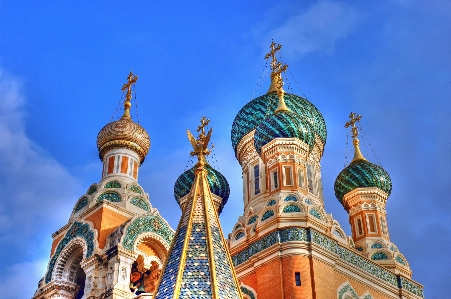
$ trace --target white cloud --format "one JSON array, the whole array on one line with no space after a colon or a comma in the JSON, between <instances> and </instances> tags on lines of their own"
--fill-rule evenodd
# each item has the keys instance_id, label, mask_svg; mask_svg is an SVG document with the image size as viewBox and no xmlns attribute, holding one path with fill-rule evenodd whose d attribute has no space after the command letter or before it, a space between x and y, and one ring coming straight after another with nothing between
<instances>
[{"instance_id":1,"label":"white cloud","mask_svg":"<svg viewBox=\"0 0 451 299\"><path fill-rule=\"evenodd\" d=\"M3 276L0 282L0 293L2 298L14 299L25 298L31 298L36 290L38 285L39 280L43 277L47 266L47 260L40 260L35 262L26 262L15 264L11 266L5 267L4 271L8 274Z\"/></svg>"},{"instance_id":2,"label":"white cloud","mask_svg":"<svg viewBox=\"0 0 451 299\"><path fill-rule=\"evenodd\" d=\"M337 41L346 37L355 29L360 19L360 13L353 7L341 3L329 1L321 1L312 5L307 11L296 14L288 18L283 25L269 32L265 40L273 39L279 43L284 44L284 52L292 59L299 57L311 52L318 51L332 52Z\"/></svg>"},{"instance_id":3,"label":"white cloud","mask_svg":"<svg viewBox=\"0 0 451 299\"><path fill-rule=\"evenodd\" d=\"M2 256L0 260L6 268L20 259L35 259L39 256L48 256L50 248L46 248L46 252L35 252L42 240L42 234L49 238L51 233L67 222L73 205L80 193L78 180L71 176L66 169L27 136L25 128L25 119L24 106L26 102L22 92L22 86L19 80L0 68L0 211L0 246L2 246ZM11 255L18 250L22 252L21 256ZM5 268L1 267L0 277L4 275Z\"/></svg>"}]
</instances>

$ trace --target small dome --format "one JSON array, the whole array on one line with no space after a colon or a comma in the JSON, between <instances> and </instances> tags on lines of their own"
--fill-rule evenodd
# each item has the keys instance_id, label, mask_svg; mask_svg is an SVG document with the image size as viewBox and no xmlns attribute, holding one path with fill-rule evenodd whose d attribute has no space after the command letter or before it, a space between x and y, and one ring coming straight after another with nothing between
<instances>
[{"instance_id":1,"label":"small dome","mask_svg":"<svg viewBox=\"0 0 451 299\"><path fill-rule=\"evenodd\" d=\"M340 173L335 181L334 186L335 194L340 203L343 203L343 197L348 193L358 188L376 187L390 195L392 188L392 182L387 172L383 168L364 159L358 159L353 161Z\"/></svg>"},{"instance_id":2,"label":"small dome","mask_svg":"<svg viewBox=\"0 0 451 299\"><path fill-rule=\"evenodd\" d=\"M221 173L207 164L203 166L207 171L207 180L209 184L210 189L212 193L222 198L222 203L218 210L220 214L222 210L227 201L230 194L230 190L229 185L225 177ZM195 166L181 174L178 178L174 186L174 196L178 204L180 204L180 199L189 193L191 189L194 182L195 176L194 172L197 168L197 164Z\"/></svg>"},{"instance_id":3,"label":"small dome","mask_svg":"<svg viewBox=\"0 0 451 299\"><path fill-rule=\"evenodd\" d=\"M99 151L99 155L102 160L105 153L109 150L115 148L127 148L136 152L141 158L142 163L150 148L150 138L145 129L138 124L132 121L131 118L123 117L121 119L109 123L102 128L98 134L97 139L97 146Z\"/></svg>"},{"instance_id":4,"label":"small dome","mask_svg":"<svg viewBox=\"0 0 451 299\"><path fill-rule=\"evenodd\" d=\"M289 111L283 111L271 115L265 118L257 127L254 136L254 146L259 155L261 155L261 150L264 145L277 138L297 138L306 143L309 147L309 153L312 149L315 141L315 136L314 129L310 122L296 113Z\"/></svg>"},{"instance_id":5,"label":"small dome","mask_svg":"<svg viewBox=\"0 0 451 299\"><path fill-rule=\"evenodd\" d=\"M245 105L237 114L232 125L231 135L232 145L236 155L237 147L242 138L256 128L265 118L269 112L275 111L278 105L279 99L277 92L270 92L254 99ZM323 116L313 104L304 98L290 93L284 93L284 100L287 107L293 112L304 118L309 120L314 129L314 133L318 136L325 146L327 134L326 125Z\"/></svg>"}]
</instances>

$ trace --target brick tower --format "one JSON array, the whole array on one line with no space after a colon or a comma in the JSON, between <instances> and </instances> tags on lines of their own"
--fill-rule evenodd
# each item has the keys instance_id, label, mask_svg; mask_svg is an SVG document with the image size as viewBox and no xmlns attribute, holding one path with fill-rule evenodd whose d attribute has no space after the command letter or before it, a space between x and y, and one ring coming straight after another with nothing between
<instances>
[{"instance_id":1,"label":"brick tower","mask_svg":"<svg viewBox=\"0 0 451 299\"><path fill-rule=\"evenodd\" d=\"M346 235L340 225L324 208L321 177L321 162L327 134L324 118L315 106L304 98L284 91L282 78L287 66L278 61L277 55L282 46L271 43L271 50L265 58L270 59L271 75L271 84L267 93L252 100L239 111L232 125L232 145L242 169L244 213L239 218L229 236L230 251L244 298L251 299L295 299L316 298L321 299L368 298L423 298L422 286L411 280L411 272L405 258L399 255L405 263L400 266L394 264L392 258L398 254L388 254L391 244L388 240L384 203L389 193L378 185L344 191L340 196L353 221L364 214L380 220L378 235L366 234L350 237ZM375 252L386 253L387 260L376 258L385 256ZM356 210L359 206L366 210L362 213ZM373 211L368 215L367 210Z\"/></svg>"}]
</instances>

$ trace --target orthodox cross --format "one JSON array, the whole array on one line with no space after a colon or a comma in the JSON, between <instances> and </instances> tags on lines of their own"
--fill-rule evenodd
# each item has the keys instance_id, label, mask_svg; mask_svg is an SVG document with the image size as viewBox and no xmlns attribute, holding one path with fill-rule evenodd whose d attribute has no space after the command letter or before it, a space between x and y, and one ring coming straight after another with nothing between
<instances>
[{"instance_id":1,"label":"orthodox cross","mask_svg":"<svg viewBox=\"0 0 451 299\"><path fill-rule=\"evenodd\" d=\"M284 83L282 79L281 73L286 71L288 67L288 65L280 63L275 56L276 52L280 51L280 50L282 46L281 44L276 44L273 40L270 46L271 50L270 52L266 54L265 59L267 59L271 58L270 66L272 71L271 76L272 79L276 79L277 81L277 89L281 89Z\"/></svg>"},{"instance_id":2,"label":"orthodox cross","mask_svg":"<svg viewBox=\"0 0 451 299\"><path fill-rule=\"evenodd\" d=\"M205 128L209 123L211 121L204 116L201 119L201 125L197 127L197 132L200 132L199 136L203 135L204 137L205 135Z\"/></svg>"},{"instance_id":3,"label":"orthodox cross","mask_svg":"<svg viewBox=\"0 0 451 299\"><path fill-rule=\"evenodd\" d=\"M348 127L352 126L352 136L354 140L358 135L359 134L358 129L355 124L357 122L359 122L362 117L363 116L359 115L355 114L357 113L351 112L349 116L350 120L345 124L345 128L350 128Z\"/></svg>"},{"instance_id":4,"label":"orthodox cross","mask_svg":"<svg viewBox=\"0 0 451 299\"><path fill-rule=\"evenodd\" d=\"M127 80L128 82L124 84L121 90L122 90L123 93L126 89L127 91L126 96L126 100L129 101L131 100L131 92L132 94L131 88L132 84L134 84L137 82L138 78L138 76L135 76L131 71L127 78Z\"/></svg>"}]
</instances>

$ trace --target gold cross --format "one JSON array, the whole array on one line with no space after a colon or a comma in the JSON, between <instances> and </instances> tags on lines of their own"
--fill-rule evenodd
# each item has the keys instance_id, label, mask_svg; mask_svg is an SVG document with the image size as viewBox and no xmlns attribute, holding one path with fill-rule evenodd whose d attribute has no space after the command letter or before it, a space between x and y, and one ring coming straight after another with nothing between
<instances>
[{"instance_id":1,"label":"gold cross","mask_svg":"<svg viewBox=\"0 0 451 299\"><path fill-rule=\"evenodd\" d=\"M358 129L355 124L357 122L359 122L362 117L361 115L357 115L356 113L352 112L349 114L350 121L346 122L345 127L346 128L352 126L352 137L355 139L358 135L359 134Z\"/></svg>"},{"instance_id":2,"label":"gold cross","mask_svg":"<svg viewBox=\"0 0 451 299\"><path fill-rule=\"evenodd\" d=\"M282 46L281 44L276 44L273 40L270 46L271 50L270 52L266 54L265 59L272 58L271 63L271 68L274 72L274 69L277 63L277 58L275 57L275 53L279 51L281 51L280 50Z\"/></svg>"},{"instance_id":3,"label":"gold cross","mask_svg":"<svg viewBox=\"0 0 451 299\"><path fill-rule=\"evenodd\" d=\"M210 120L208 119L204 116L203 116L200 122L201 122L201 123L200 127L199 125L196 131L201 133L198 135L200 136L205 136L205 127L209 124Z\"/></svg>"},{"instance_id":4,"label":"gold cross","mask_svg":"<svg viewBox=\"0 0 451 299\"><path fill-rule=\"evenodd\" d=\"M138 76L135 76L130 70L130 73L127 78L127 80L128 82L124 84L121 90L122 90L123 93L126 89L128 89L126 95L126 100L129 101L131 100L131 92L132 94L131 88L132 84L134 84L137 82L138 78Z\"/></svg>"}]
</instances>

